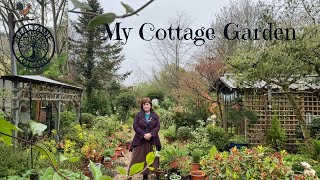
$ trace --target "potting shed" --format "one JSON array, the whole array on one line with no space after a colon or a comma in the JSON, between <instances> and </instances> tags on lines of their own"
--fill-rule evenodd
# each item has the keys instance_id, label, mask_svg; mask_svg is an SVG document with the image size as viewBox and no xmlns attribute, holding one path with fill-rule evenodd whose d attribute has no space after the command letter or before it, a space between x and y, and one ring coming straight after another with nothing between
<instances>
[{"instance_id":1,"label":"potting shed","mask_svg":"<svg viewBox=\"0 0 320 180\"><path fill-rule=\"evenodd\" d=\"M286 95L286 93L290 93L294 95L297 104L304 119L306 124L311 123L313 119L320 117L320 85L318 81L320 77L316 76L309 76L305 79L292 84L289 87L291 92L285 92L276 85L267 83L262 81L249 86L248 84L239 86L233 74L224 74L219 80L216 86L219 93L219 97L222 107L229 107L234 105L236 100L240 98L244 106L245 107L257 113L258 121L248 126L247 121L245 124L245 134L250 145L258 145L262 144L265 138L265 132L270 127L272 118L275 112L277 114L280 122L287 135L286 148L295 148L296 142L298 140L295 135L297 127L299 129L299 123L293 110L292 105Z\"/></svg>"},{"instance_id":2,"label":"potting shed","mask_svg":"<svg viewBox=\"0 0 320 180\"><path fill-rule=\"evenodd\" d=\"M38 75L19 75L17 76L0 76L0 107L4 113L11 117L11 122L17 126L21 123L26 125L30 119L29 118L47 125L49 132L50 132L52 126L59 134L60 124L60 113L65 103L71 103L76 113L76 121L79 121L81 117L81 106L82 88L67 84Z\"/></svg>"}]
</instances>

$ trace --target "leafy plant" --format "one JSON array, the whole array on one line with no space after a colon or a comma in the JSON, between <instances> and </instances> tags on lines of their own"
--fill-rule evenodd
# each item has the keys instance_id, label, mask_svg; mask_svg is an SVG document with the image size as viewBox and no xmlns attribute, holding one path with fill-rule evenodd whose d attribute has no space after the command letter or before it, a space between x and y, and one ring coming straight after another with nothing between
<instances>
[{"instance_id":1,"label":"leafy plant","mask_svg":"<svg viewBox=\"0 0 320 180\"><path fill-rule=\"evenodd\" d=\"M212 145L216 146L217 149L221 151L227 149L228 145L229 137L228 132L227 134L223 128L211 125L209 125L206 127L207 131L209 140Z\"/></svg>"},{"instance_id":2,"label":"leafy plant","mask_svg":"<svg viewBox=\"0 0 320 180\"><path fill-rule=\"evenodd\" d=\"M153 99L158 99L159 101L160 102L164 100L164 92L163 91L155 90L153 91L148 93L147 96L148 97L152 100Z\"/></svg>"},{"instance_id":3,"label":"leafy plant","mask_svg":"<svg viewBox=\"0 0 320 180\"><path fill-rule=\"evenodd\" d=\"M170 126L164 133L164 137L167 138L172 139L170 140L175 140L177 136L176 133L176 126L174 125Z\"/></svg>"},{"instance_id":4,"label":"leafy plant","mask_svg":"<svg viewBox=\"0 0 320 180\"><path fill-rule=\"evenodd\" d=\"M74 113L70 111L64 111L63 113L62 111L60 115L61 119L60 118L61 125L60 123L61 127L69 127L74 121L75 123L76 117L75 113Z\"/></svg>"},{"instance_id":5,"label":"leafy plant","mask_svg":"<svg viewBox=\"0 0 320 180\"><path fill-rule=\"evenodd\" d=\"M236 135L232 136L229 140L229 142L240 143L247 143L247 142L244 136L240 135Z\"/></svg>"},{"instance_id":6,"label":"leafy plant","mask_svg":"<svg viewBox=\"0 0 320 180\"><path fill-rule=\"evenodd\" d=\"M178 127L177 134L177 139L181 141L184 141L191 140L192 136L191 132L191 128L187 127L183 127L183 126L179 128Z\"/></svg>"},{"instance_id":7,"label":"leafy plant","mask_svg":"<svg viewBox=\"0 0 320 180\"><path fill-rule=\"evenodd\" d=\"M197 149L193 150L191 154L192 158L192 161L195 163L199 163L200 162L201 154L202 156L202 151L200 149Z\"/></svg>"},{"instance_id":8,"label":"leafy plant","mask_svg":"<svg viewBox=\"0 0 320 180\"><path fill-rule=\"evenodd\" d=\"M94 117L95 116L89 113L83 113L82 116L82 120L81 118L82 123L87 125L87 127L91 127L93 123Z\"/></svg>"},{"instance_id":9,"label":"leafy plant","mask_svg":"<svg viewBox=\"0 0 320 180\"><path fill-rule=\"evenodd\" d=\"M191 170L191 165L190 167L191 160L188 158L182 158L184 159L180 159L178 162L178 170L180 173L180 175L184 177L189 176L189 174Z\"/></svg>"},{"instance_id":10,"label":"leafy plant","mask_svg":"<svg viewBox=\"0 0 320 180\"><path fill-rule=\"evenodd\" d=\"M192 127L196 126L197 122L197 120L196 113L194 113L188 110L185 110L181 112L175 112L174 116L173 117L174 121L175 119L175 123L177 127L178 128L183 126L187 126Z\"/></svg>"},{"instance_id":11,"label":"leafy plant","mask_svg":"<svg viewBox=\"0 0 320 180\"><path fill-rule=\"evenodd\" d=\"M270 129L267 130L266 135L267 144L271 145L274 149L279 150L283 147L286 141L286 135L285 131L281 128L280 122L276 113L275 113L272 120Z\"/></svg>"},{"instance_id":12,"label":"leafy plant","mask_svg":"<svg viewBox=\"0 0 320 180\"><path fill-rule=\"evenodd\" d=\"M19 149L12 146L5 146L2 144L0 144L0 177L4 177L16 175L22 175L22 173L27 171L28 170L28 166L29 154L25 151Z\"/></svg>"},{"instance_id":13,"label":"leafy plant","mask_svg":"<svg viewBox=\"0 0 320 180\"><path fill-rule=\"evenodd\" d=\"M247 149L240 151L236 148L231 149L230 153L227 152L215 153L212 159L202 161L202 166L204 170L209 177L209 179L268 179L293 179L293 172L290 166L288 166L283 163L283 159L287 154L285 151L272 153L268 153L264 147L259 146L251 149Z\"/></svg>"},{"instance_id":14,"label":"leafy plant","mask_svg":"<svg viewBox=\"0 0 320 180\"><path fill-rule=\"evenodd\" d=\"M162 108L159 108L156 112L158 113L161 120L160 123L161 123L161 127L167 128L173 125L174 121L173 116L173 112L171 110L167 110Z\"/></svg>"}]
</instances>

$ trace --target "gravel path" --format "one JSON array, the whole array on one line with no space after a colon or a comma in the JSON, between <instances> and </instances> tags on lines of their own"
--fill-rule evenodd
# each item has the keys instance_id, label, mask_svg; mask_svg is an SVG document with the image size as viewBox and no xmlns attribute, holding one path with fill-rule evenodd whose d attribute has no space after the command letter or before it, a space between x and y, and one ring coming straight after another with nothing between
<instances>
[{"instance_id":1,"label":"gravel path","mask_svg":"<svg viewBox=\"0 0 320 180\"><path fill-rule=\"evenodd\" d=\"M128 167L130 163L131 159L131 152L127 151L125 154L125 156L123 157L118 158L117 161L123 162L126 164L126 168L128 171ZM124 177L126 176L120 175L119 174L115 176L114 179L115 180L125 180L128 178ZM144 179L141 177L143 176L139 174L134 176L133 176L132 180L140 180Z\"/></svg>"}]
</instances>

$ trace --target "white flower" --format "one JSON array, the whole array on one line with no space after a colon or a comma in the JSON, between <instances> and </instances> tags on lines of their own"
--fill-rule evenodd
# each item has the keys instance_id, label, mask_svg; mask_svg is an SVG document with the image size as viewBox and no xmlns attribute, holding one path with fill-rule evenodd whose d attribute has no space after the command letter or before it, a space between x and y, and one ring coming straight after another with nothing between
<instances>
[{"instance_id":1,"label":"white flower","mask_svg":"<svg viewBox=\"0 0 320 180\"><path fill-rule=\"evenodd\" d=\"M305 162L301 162L302 167L305 169L311 169L311 165L309 163Z\"/></svg>"}]
</instances>

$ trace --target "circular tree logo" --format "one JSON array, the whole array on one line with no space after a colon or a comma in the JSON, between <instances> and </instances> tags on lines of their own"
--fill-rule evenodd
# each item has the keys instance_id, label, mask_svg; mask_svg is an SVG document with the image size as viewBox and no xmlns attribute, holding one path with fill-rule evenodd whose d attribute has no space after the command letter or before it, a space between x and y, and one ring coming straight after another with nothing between
<instances>
[{"instance_id":1,"label":"circular tree logo","mask_svg":"<svg viewBox=\"0 0 320 180\"><path fill-rule=\"evenodd\" d=\"M23 65L30 68L38 68L42 67L48 63L49 63L52 58L54 54L55 48L55 42L53 37L51 33L48 29L43 26L39 24L26 24L18 29L14 35L12 44L12 48L14 55L19 62Z\"/></svg>"}]
</instances>

